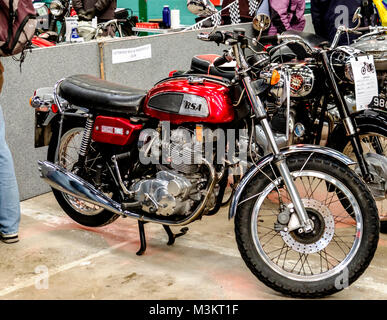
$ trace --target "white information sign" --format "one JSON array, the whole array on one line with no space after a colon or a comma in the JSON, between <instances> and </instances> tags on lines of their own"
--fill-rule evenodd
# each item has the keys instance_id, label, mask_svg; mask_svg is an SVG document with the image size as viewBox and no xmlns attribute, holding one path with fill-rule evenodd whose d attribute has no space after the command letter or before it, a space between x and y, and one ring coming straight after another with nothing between
<instances>
[{"instance_id":1,"label":"white information sign","mask_svg":"<svg viewBox=\"0 0 387 320\"><path fill-rule=\"evenodd\" d=\"M116 49L112 50L112 63L115 64L128 62L151 58L152 56L151 44L150 44L143 46L134 48L120 49Z\"/></svg>"},{"instance_id":2,"label":"white information sign","mask_svg":"<svg viewBox=\"0 0 387 320\"><path fill-rule=\"evenodd\" d=\"M356 107L357 111L359 111L367 108L372 101L373 97L378 96L378 85L376 71L373 56L371 55L369 56L363 56L355 58L351 58L351 62L355 84L356 102Z\"/></svg>"}]
</instances>

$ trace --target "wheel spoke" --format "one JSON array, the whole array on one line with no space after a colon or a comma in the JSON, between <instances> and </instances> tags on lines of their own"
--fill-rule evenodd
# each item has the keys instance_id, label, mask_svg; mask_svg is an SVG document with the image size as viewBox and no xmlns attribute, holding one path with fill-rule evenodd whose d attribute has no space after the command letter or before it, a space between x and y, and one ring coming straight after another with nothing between
<instances>
[{"instance_id":1,"label":"wheel spoke","mask_svg":"<svg viewBox=\"0 0 387 320\"><path fill-rule=\"evenodd\" d=\"M294 178L294 182L309 217L313 219L316 230L312 233L298 233L297 229L292 231L275 231L274 224L278 223L277 216L283 210L290 212L291 199L287 188L283 183L281 177L268 184L266 191L260 191L261 195L255 198L256 204L259 203L259 211L255 211L256 233L256 243L267 259L267 263L280 269L283 273L307 279L311 277L318 277L322 274L331 274L333 269L340 268L348 255L353 254L354 243L360 240L356 237L357 220L359 216L354 214L359 203L353 201L353 197L349 190L335 177L328 174L324 175L310 171L306 165L302 174L298 171L291 173ZM280 199L284 200L283 207L279 206Z\"/></svg>"}]
</instances>

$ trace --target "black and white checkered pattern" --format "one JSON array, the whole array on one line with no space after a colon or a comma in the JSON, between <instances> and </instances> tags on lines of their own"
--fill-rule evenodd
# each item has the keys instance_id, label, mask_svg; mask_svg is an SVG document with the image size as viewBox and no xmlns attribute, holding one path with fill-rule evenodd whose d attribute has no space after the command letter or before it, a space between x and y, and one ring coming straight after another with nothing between
<instances>
[{"instance_id":1,"label":"black and white checkered pattern","mask_svg":"<svg viewBox=\"0 0 387 320\"><path fill-rule=\"evenodd\" d=\"M217 26L221 25L221 16L220 12L213 14L211 17L212 22L213 26Z\"/></svg>"},{"instance_id":2,"label":"black and white checkered pattern","mask_svg":"<svg viewBox=\"0 0 387 320\"><path fill-rule=\"evenodd\" d=\"M257 10L262 1L260 0L250 0L248 1L249 3L249 15L254 17Z\"/></svg>"},{"instance_id":3,"label":"black and white checkered pattern","mask_svg":"<svg viewBox=\"0 0 387 320\"><path fill-rule=\"evenodd\" d=\"M229 9L231 21L232 24L237 24L241 22L240 17L239 0L235 1L229 8Z\"/></svg>"}]
</instances>

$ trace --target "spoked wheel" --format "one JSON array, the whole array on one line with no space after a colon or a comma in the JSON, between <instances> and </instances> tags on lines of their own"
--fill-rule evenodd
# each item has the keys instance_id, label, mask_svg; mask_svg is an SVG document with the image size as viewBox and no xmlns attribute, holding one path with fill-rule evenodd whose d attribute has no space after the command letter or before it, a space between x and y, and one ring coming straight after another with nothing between
<instances>
[{"instance_id":1,"label":"spoked wheel","mask_svg":"<svg viewBox=\"0 0 387 320\"><path fill-rule=\"evenodd\" d=\"M358 177L348 168L320 155L314 155L310 158L298 155L288 158L288 165L307 213L313 224L313 231L304 234L300 228L295 228L298 220L288 193L279 174L268 167L254 177L246 188L247 192L240 200L235 221L235 228L238 247L246 264L255 275L268 286L287 295L298 297L318 297L334 293L349 285L359 277L368 266L375 252L378 240L379 225L376 206L371 194ZM343 207L343 203L347 203L348 207Z\"/></svg>"},{"instance_id":2,"label":"spoked wheel","mask_svg":"<svg viewBox=\"0 0 387 320\"><path fill-rule=\"evenodd\" d=\"M100 207L57 190L53 189L54 195L62 208L72 219L81 224L86 226L95 227L107 225L117 219L119 216ZM80 127L76 127L65 130L65 131L61 138L58 153L59 165L68 170L71 171L78 160L78 154L83 136L84 128ZM91 145L89 154L86 160L85 173L83 178L93 185L96 183L95 179L97 175L97 165L103 165L102 156ZM56 147L56 138L50 145L48 152L48 160L54 162ZM113 192L105 192L109 197L113 197Z\"/></svg>"},{"instance_id":3,"label":"spoked wheel","mask_svg":"<svg viewBox=\"0 0 387 320\"><path fill-rule=\"evenodd\" d=\"M375 181L369 184L370 189L373 194L376 201L381 223L381 232L387 233L387 200L386 196L387 180L387 173L385 169L387 166L387 137L381 133L375 132L362 132L360 136L360 140L363 148L365 159L369 166L371 172L374 177ZM356 161L356 157L353 151L352 145L349 141L344 147L342 151L345 154ZM361 174L360 169L356 167L355 171L359 174Z\"/></svg>"}]
</instances>

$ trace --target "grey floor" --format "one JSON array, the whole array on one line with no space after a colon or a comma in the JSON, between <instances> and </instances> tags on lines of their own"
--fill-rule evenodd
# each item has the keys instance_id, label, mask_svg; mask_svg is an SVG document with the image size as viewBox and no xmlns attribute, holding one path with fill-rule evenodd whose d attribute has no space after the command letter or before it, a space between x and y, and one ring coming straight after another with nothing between
<instances>
[{"instance_id":1,"label":"grey floor","mask_svg":"<svg viewBox=\"0 0 387 320\"><path fill-rule=\"evenodd\" d=\"M12 245L0 244L1 257L0 268L0 299L154 299L158 300L173 299L234 299L238 300L285 299L287 298L268 288L256 279L246 267L236 247L232 221L228 221L226 209L214 217L208 217L190 225L188 234L178 239L174 246L166 246L167 238L161 226L146 224L148 249L145 255L138 257L135 253L139 247L137 222L130 219L120 219L110 225L97 229L85 228L75 223L63 213L55 201L52 194L48 193L38 197L22 202L22 218L20 230L21 242ZM387 299L387 235L381 235L379 246L372 263L360 279L348 288L325 299Z\"/></svg>"}]
</instances>

